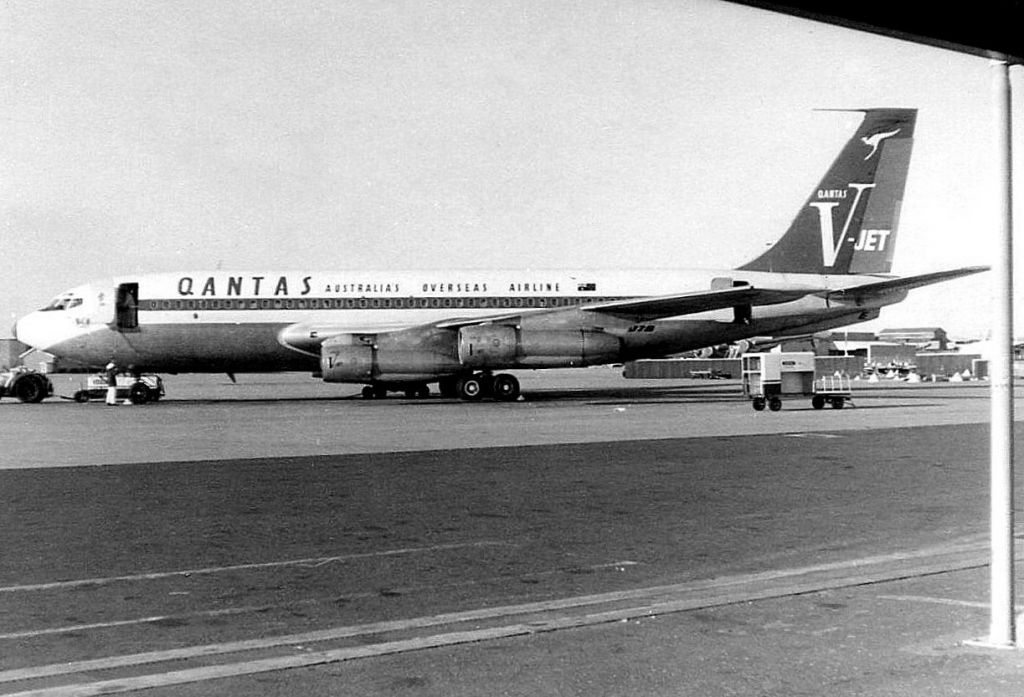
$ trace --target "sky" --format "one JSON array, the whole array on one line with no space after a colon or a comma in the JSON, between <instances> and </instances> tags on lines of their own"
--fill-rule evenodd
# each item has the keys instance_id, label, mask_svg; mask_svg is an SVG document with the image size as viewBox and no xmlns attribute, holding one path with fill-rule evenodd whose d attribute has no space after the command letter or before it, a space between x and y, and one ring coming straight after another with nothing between
<instances>
[{"instance_id":1,"label":"sky","mask_svg":"<svg viewBox=\"0 0 1024 697\"><path fill-rule=\"evenodd\" d=\"M5 0L0 6L0 228L5 264L0 277L0 336L20 317L69 287L109 276L194 269L285 270L536 268L729 268L744 263L781 235L861 117L857 114L819 111L823 108L915 107L919 113L893 272L903 275L995 262L998 246L993 68L989 60L714 0L344 2L328 0L190 2ZM982 338L990 331L991 273L919 290L862 328L940 326L957 338ZM1022 220L1022 72L1014 68L1017 221ZM1017 336L1024 334L1024 308L1017 307Z\"/></svg>"}]
</instances>

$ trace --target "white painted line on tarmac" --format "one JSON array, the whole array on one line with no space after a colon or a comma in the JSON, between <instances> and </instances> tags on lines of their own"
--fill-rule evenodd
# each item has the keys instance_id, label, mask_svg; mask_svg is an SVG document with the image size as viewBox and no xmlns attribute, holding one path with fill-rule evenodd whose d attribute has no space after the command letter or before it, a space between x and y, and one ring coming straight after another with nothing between
<instances>
[{"instance_id":1,"label":"white painted line on tarmac","mask_svg":"<svg viewBox=\"0 0 1024 697\"><path fill-rule=\"evenodd\" d=\"M387 621L251 640L246 640L119 656L9 670L0 672L0 683L89 671L101 670L215 655L320 642L346 638L490 619L510 615L557 610L603 603L627 596L645 592L652 589L585 596L508 606L504 606L399 620ZM595 565L586 569L623 568L638 564L630 560ZM564 572L560 569L533 575Z\"/></svg>"},{"instance_id":2,"label":"white painted line on tarmac","mask_svg":"<svg viewBox=\"0 0 1024 697\"><path fill-rule=\"evenodd\" d=\"M104 622L61 626L19 631L0 634L0 640L12 640L137 625L197 618L217 617L268 611L282 608L336 601L340 596L309 598L282 603L246 606L168 615L159 615ZM508 578L508 576L495 576L479 579L441 585L405 587L393 589L403 594L435 590L440 587L447 588L485 583ZM629 567L639 565L639 562L627 560L597 564L578 569L589 572L610 569L623 570ZM561 568L543 571L531 572L521 576L532 578L572 572L574 568ZM380 590L346 594L342 597L348 600L378 596ZM0 682L4 682L3 673L0 673Z\"/></svg>"},{"instance_id":3,"label":"white painted line on tarmac","mask_svg":"<svg viewBox=\"0 0 1024 697\"><path fill-rule=\"evenodd\" d=\"M990 603L981 601L970 601L955 599L924 596L912 595L877 595L879 599L898 601L928 603L955 606L972 608L985 609L990 608ZM1016 606L1015 612L1020 612L1024 610L1024 606Z\"/></svg>"},{"instance_id":4,"label":"white painted line on tarmac","mask_svg":"<svg viewBox=\"0 0 1024 697\"><path fill-rule=\"evenodd\" d=\"M102 577L0 587L0 593L7 593L61 589L110 584L118 582L146 581L183 576L206 575L235 571L264 569L293 566L303 566L315 568L331 563L367 558L393 556L477 547L500 546L513 546L514 543L502 541L478 541L476 542L447 544L424 547L414 547L327 557L319 557L202 568L107 577Z\"/></svg>"},{"instance_id":5,"label":"white painted line on tarmac","mask_svg":"<svg viewBox=\"0 0 1024 697\"><path fill-rule=\"evenodd\" d=\"M255 650L317 642L494 619L541 614L536 621L521 620L507 625L313 652L158 673L114 680L103 680L18 693L7 697L81 697L180 684L350 660L357 658L543 632L696 609L791 596L981 566L985 565L986 547L962 541L958 544L804 567L516 605L330 629L302 634L139 654L13 670L0 673L0 682L4 682ZM628 605L582 614L571 614L574 609L621 603Z\"/></svg>"},{"instance_id":6,"label":"white painted line on tarmac","mask_svg":"<svg viewBox=\"0 0 1024 697\"><path fill-rule=\"evenodd\" d=\"M192 613L185 613L174 615L159 615L121 620L73 625L20 631L0 634L0 640L9 640L30 638L120 627L171 621L199 617L215 617L264 611L276 608L283 605L267 605L261 606L238 607ZM302 601L283 604L290 606L304 603ZM314 600L306 602L318 602Z\"/></svg>"},{"instance_id":7,"label":"white painted line on tarmac","mask_svg":"<svg viewBox=\"0 0 1024 697\"><path fill-rule=\"evenodd\" d=\"M275 671L320 665L363 658L505 638L611 622L633 616L628 609L588 615L558 618L543 622L519 623L498 627L441 634L396 641L225 664L124 678L68 685L6 694L5 697L87 697L137 691L145 689L200 682L223 678L244 676Z\"/></svg>"}]
</instances>

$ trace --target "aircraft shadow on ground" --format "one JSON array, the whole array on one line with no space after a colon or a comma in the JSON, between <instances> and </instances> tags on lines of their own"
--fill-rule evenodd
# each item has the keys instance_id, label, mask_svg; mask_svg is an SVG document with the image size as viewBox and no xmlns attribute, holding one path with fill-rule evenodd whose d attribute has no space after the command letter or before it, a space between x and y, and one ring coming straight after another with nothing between
<instances>
[{"instance_id":1,"label":"aircraft shadow on ground","mask_svg":"<svg viewBox=\"0 0 1024 697\"><path fill-rule=\"evenodd\" d=\"M485 399L475 405L491 404L506 406L524 403L590 403L614 406L642 402L654 404L735 403L749 402L736 384L711 384L701 382L689 384L565 388L557 387L525 388L518 402L497 402ZM382 400L367 400L359 393L335 395L314 394L309 395L253 396L237 395L210 397L175 398L173 394L162 400L162 404L187 405L216 404L269 404L325 402L352 402L374 406L389 404L440 406L468 403L457 398L443 397L434 392L428 398L409 398L397 392ZM981 397L975 389L965 390L961 387L930 387L926 389L856 390L846 408L875 409L938 407L943 403L936 401L936 390L941 390L941 400L976 400ZM811 409L809 396L783 396L784 410ZM59 403L85 407L90 405L78 405L68 399L56 397L46 403ZM102 400L92 400L91 405L102 405ZM147 408L158 408L161 404L149 404Z\"/></svg>"}]
</instances>

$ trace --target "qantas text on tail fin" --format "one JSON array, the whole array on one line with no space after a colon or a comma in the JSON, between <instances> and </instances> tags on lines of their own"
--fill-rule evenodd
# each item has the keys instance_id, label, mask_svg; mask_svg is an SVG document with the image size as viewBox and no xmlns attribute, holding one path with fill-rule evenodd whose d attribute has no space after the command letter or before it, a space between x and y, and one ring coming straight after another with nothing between
<instances>
[{"instance_id":1,"label":"qantas text on tail fin","mask_svg":"<svg viewBox=\"0 0 1024 697\"><path fill-rule=\"evenodd\" d=\"M15 324L19 340L71 362L97 368L112 362L124 370L139 372L251 372L309 369L330 382L363 384L366 397L385 396L390 389L423 396L435 382L443 394L474 400L487 396L505 400L519 397L518 380L502 370L584 366L661 356L752 337L803 334L873 319L882 307L903 300L909 289L982 271L979 266L903 278L890 276L902 197L910 159L916 112L911 109L866 109L861 124L799 210L787 232L766 252L736 269L679 271L495 270L461 271L194 271L113 278L70 289Z\"/></svg>"}]
</instances>

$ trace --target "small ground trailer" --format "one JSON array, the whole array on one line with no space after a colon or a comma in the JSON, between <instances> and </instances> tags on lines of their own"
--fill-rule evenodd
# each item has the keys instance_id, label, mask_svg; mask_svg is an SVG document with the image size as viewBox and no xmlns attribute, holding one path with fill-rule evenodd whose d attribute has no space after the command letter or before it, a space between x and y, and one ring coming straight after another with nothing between
<instances>
[{"instance_id":1,"label":"small ground trailer","mask_svg":"<svg viewBox=\"0 0 1024 697\"><path fill-rule=\"evenodd\" d=\"M772 411L779 411L782 407L782 397L787 396L810 396L813 408L820 409L827 403L837 410L844 407L851 395L851 385L848 377L842 376L815 378L815 355L810 352L773 353L750 353L742 355L742 385L744 394L751 399L753 408L758 411L764 410L766 406Z\"/></svg>"},{"instance_id":2,"label":"small ground trailer","mask_svg":"<svg viewBox=\"0 0 1024 697\"><path fill-rule=\"evenodd\" d=\"M850 377L843 375L825 376L818 378L814 381L814 391L812 396L811 403L814 409L822 409L827 402L832 408L839 409L843 408L848 400L852 405L851 396L851 386Z\"/></svg>"},{"instance_id":3,"label":"small ground trailer","mask_svg":"<svg viewBox=\"0 0 1024 697\"><path fill-rule=\"evenodd\" d=\"M25 403L37 403L53 395L54 389L52 383L45 374L26 367L16 367L8 371L0 372L0 397L11 396Z\"/></svg>"},{"instance_id":4,"label":"small ground trailer","mask_svg":"<svg viewBox=\"0 0 1024 697\"><path fill-rule=\"evenodd\" d=\"M144 374L136 377L129 375L117 375L117 400L127 399L133 404L140 405L159 400L164 394L162 379L156 375ZM105 399L108 387L106 374L97 374L88 376L85 387L75 392L72 399L83 404L93 399Z\"/></svg>"}]
</instances>

